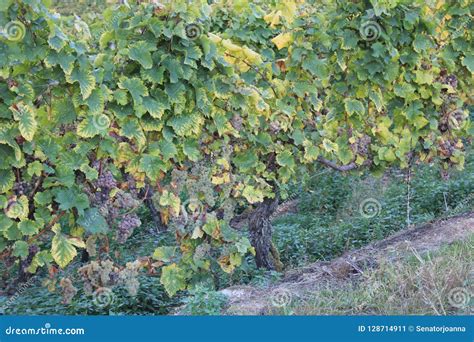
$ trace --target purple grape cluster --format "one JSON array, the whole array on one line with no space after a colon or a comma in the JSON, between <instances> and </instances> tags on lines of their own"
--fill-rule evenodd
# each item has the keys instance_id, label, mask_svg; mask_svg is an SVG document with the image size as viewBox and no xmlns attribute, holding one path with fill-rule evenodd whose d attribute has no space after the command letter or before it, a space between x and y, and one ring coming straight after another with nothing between
<instances>
[{"instance_id":1,"label":"purple grape cluster","mask_svg":"<svg viewBox=\"0 0 474 342\"><path fill-rule=\"evenodd\" d=\"M134 213L130 213L132 214L128 214L124 215L118 225L117 236L117 240L119 243L123 243L132 235L135 228L140 226L141 225L141 221L138 216Z\"/></svg>"},{"instance_id":2,"label":"purple grape cluster","mask_svg":"<svg viewBox=\"0 0 474 342\"><path fill-rule=\"evenodd\" d=\"M458 81L456 76L452 74L451 74L447 76L445 82L451 86L452 88L456 89L458 84Z\"/></svg>"},{"instance_id":3,"label":"purple grape cluster","mask_svg":"<svg viewBox=\"0 0 474 342\"><path fill-rule=\"evenodd\" d=\"M127 193L121 192L117 194L115 202L116 206L123 209L130 209L136 206L136 201L130 193Z\"/></svg>"},{"instance_id":4,"label":"purple grape cluster","mask_svg":"<svg viewBox=\"0 0 474 342\"><path fill-rule=\"evenodd\" d=\"M32 190L32 188L30 184L26 182L22 181L14 184L13 189L17 196L25 195L29 194Z\"/></svg>"},{"instance_id":5,"label":"purple grape cluster","mask_svg":"<svg viewBox=\"0 0 474 342\"><path fill-rule=\"evenodd\" d=\"M117 183L113 175L110 171L105 171L100 175L96 185L102 189L112 189L116 187L117 185Z\"/></svg>"}]
</instances>

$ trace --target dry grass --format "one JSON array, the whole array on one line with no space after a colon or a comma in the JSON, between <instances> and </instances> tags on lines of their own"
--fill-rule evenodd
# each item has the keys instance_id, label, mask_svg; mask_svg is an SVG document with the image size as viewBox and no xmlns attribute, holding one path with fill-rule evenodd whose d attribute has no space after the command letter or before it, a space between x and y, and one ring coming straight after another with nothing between
<instances>
[{"instance_id":1,"label":"dry grass","mask_svg":"<svg viewBox=\"0 0 474 342\"><path fill-rule=\"evenodd\" d=\"M280 308L273 306L268 307L268 314L323 315L363 315L367 314L400 315L410 315L414 314L431 315L473 314L474 292L474 234L465 240L453 243L433 252L426 252L421 254L412 247L407 257L396 261L382 261L377 268L367 270L355 280L349 283L336 285L329 282L317 290L299 296L288 305Z\"/></svg>"}]
</instances>

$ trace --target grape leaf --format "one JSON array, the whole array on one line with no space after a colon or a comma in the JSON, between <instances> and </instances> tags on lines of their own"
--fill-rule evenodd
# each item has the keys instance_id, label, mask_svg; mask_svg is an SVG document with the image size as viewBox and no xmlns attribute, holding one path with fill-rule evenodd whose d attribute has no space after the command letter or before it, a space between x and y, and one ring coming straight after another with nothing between
<instances>
[{"instance_id":1,"label":"grape leaf","mask_svg":"<svg viewBox=\"0 0 474 342\"><path fill-rule=\"evenodd\" d=\"M77 251L73 244L64 234L58 233L53 237L51 249L51 253L54 260L58 265L62 268L66 267L74 258L77 254Z\"/></svg>"},{"instance_id":2,"label":"grape leaf","mask_svg":"<svg viewBox=\"0 0 474 342\"><path fill-rule=\"evenodd\" d=\"M182 269L175 263L167 266L162 267L162 272L160 280L162 285L164 286L169 296L174 296L177 292L186 288L186 275L183 269Z\"/></svg>"}]
</instances>

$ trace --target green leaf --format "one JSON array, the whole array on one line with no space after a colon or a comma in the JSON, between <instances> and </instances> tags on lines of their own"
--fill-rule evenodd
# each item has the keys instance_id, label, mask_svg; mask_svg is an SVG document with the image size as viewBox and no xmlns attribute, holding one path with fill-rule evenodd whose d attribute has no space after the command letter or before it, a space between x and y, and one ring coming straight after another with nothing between
<instances>
[{"instance_id":1,"label":"green leaf","mask_svg":"<svg viewBox=\"0 0 474 342\"><path fill-rule=\"evenodd\" d=\"M346 146L339 146L338 149L338 156L342 163L345 165L349 163L354 159L353 152Z\"/></svg>"},{"instance_id":2,"label":"green leaf","mask_svg":"<svg viewBox=\"0 0 474 342\"><path fill-rule=\"evenodd\" d=\"M171 126L178 136L186 136L188 135L199 126L199 115L195 114L182 114L178 115L174 115L167 123L170 127Z\"/></svg>"},{"instance_id":3,"label":"green leaf","mask_svg":"<svg viewBox=\"0 0 474 342\"><path fill-rule=\"evenodd\" d=\"M159 205L163 207L168 207L172 208L174 213L177 215L179 214L181 202L179 197L173 193L167 190L164 190L162 194L160 195L159 200Z\"/></svg>"},{"instance_id":4,"label":"green leaf","mask_svg":"<svg viewBox=\"0 0 474 342\"><path fill-rule=\"evenodd\" d=\"M126 89L131 95L136 105L137 104L141 104L142 102L142 98L146 96L148 96L148 90L141 79L134 77L136 78L128 78L122 77L119 83L118 84L121 89Z\"/></svg>"},{"instance_id":5,"label":"green leaf","mask_svg":"<svg viewBox=\"0 0 474 342\"><path fill-rule=\"evenodd\" d=\"M13 113L14 119L19 122L19 126L20 132L24 138L28 141L32 141L37 129L36 113L32 107L26 104L22 103L17 103L19 104L9 107Z\"/></svg>"},{"instance_id":6,"label":"green leaf","mask_svg":"<svg viewBox=\"0 0 474 342\"><path fill-rule=\"evenodd\" d=\"M67 41L67 36L60 30L59 26L52 26L52 29L49 35L48 39L48 43L50 47L58 52L66 45Z\"/></svg>"},{"instance_id":7,"label":"green leaf","mask_svg":"<svg viewBox=\"0 0 474 342\"><path fill-rule=\"evenodd\" d=\"M15 177L13 172L10 168L10 170L0 170L0 193L5 193L10 190L13 186L15 179Z\"/></svg>"},{"instance_id":8,"label":"green leaf","mask_svg":"<svg viewBox=\"0 0 474 342\"><path fill-rule=\"evenodd\" d=\"M44 61L47 67L51 67L57 65L59 65L66 75L72 74L71 73L74 67L74 63L76 59L76 57L70 54L63 52L51 52L46 58Z\"/></svg>"},{"instance_id":9,"label":"green leaf","mask_svg":"<svg viewBox=\"0 0 474 342\"><path fill-rule=\"evenodd\" d=\"M166 172L166 167L165 163L161 160L161 158L157 156L147 155L143 155L140 161L139 167L140 171L144 172L150 179L155 180L159 177L161 171L162 172Z\"/></svg>"},{"instance_id":10,"label":"green leaf","mask_svg":"<svg viewBox=\"0 0 474 342\"><path fill-rule=\"evenodd\" d=\"M105 219L97 208L90 208L85 210L83 215L77 220L77 224L81 226L88 232L92 234L101 233L105 233L108 231L109 227Z\"/></svg>"},{"instance_id":11,"label":"green leaf","mask_svg":"<svg viewBox=\"0 0 474 342\"><path fill-rule=\"evenodd\" d=\"M102 114L104 110L105 102L105 98L103 90L100 88L98 88L93 90L91 94L88 98L86 102L89 108L89 114Z\"/></svg>"},{"instance_id":12,"label":"green leaf","mask_svg":"<svg viewBox=\"0 0 474 342\"><path fill-rule=\"evenodd\" d=\"M183 151L186 156L192 161L196 161L199 160L200 156L199 143L195 140L186 140L184 143L183 147Z\"/></svg>"},{"instance_id":13,"label":"green leaf","mask_svg":"<svg viewBox=\"0 0 474 342\"><path fill-rule=\"evenodd\" d=\"M383 97L381 92L379 88L377 91L370 91L369 93L369 97L375 105L376 107L377 111L381 111L383 107Z\"/></svg>"},{"instance_id":14,"label":"green leaf","mask_svg":"<svg viewBox=\"0 0 474 342\"><path fill-rule=\"evenodd\" d=\"M42 172L44 168L42 163L38 161L34 161L28 165L27 174L32 177L33 176L41 176Z\"/></svg>"},{"instance_id":15,"label":"green leaf","mask_svg":"<svg viewBox=\"0 0 474 342\"><path fill-rule=\"evenodd\" d=\"M91 138L97 135L103 136L107 134L110 126L110 120L107 115L103 114L97 115L89 115L82 120L77 126L77 133L80 137L87 138Z\"/></svg>"},{"instance_id":16,"label":"green leaf","mask_svg":"<svg viewBox=\"0 0 474 342\"><path fill-rule=\"evenodd\" d=\"M425 52L427 50L433 46L431 40L426 36L421 34L417 34L413 43L414 50L419 53Z\"/></svg>"},{"instance_id":17,"label":"green leaf","mask_svg":"<svg viewBox=\"0 0 474 342\"><path fill-rule=\"evenodd\" d=\"M169 108L169 106L167 106L151 97L146 97L144 98L143 99L143 107L153 118L160 119L164 113L165 109Z\"/></svg>"},{"instance_id":18,"label":"green leaf","mask_svg":"<svg viewBox=\"0 0 474 342\"><path fill-rule=\"evenodd\" d=\"M64 189L58 191L56 195L55 200L59 205L59 209L64 210L69 210L75 208L77 209L80 215L82 215L85 209L89 207L89 200L86 194L82 193L75 189Z\"/></svg>"},{"instance_id":19,"label":"green leaf","mask_svg":"<svg viewBox=\"0 0 474 342\"><path fill-rule=\"evenodd\" d=\"M28 220L23 220L25 221L21 221L18 225L19 230L21 231L23 235L25 235L29 236L34 235L37 233L38 233L39 229L40 228L38 223L34 221Z\"/></svg>"},{"instance_id":20,"label":"green leaf","mask_svg":"<svg viewBox=\"0 0 474 342\"><path fill-rule=\"evenodd\" d=\"M9 205L7 211L6 209L5 213L9 218L16 219L25 219L28 217L29 211L29 202L27 197L23 195L24 196L21 196L15 201Z\"/></svg>"},{"instance_id":21,"label":"green leaf","mask_svg":"<svg viewBox=\"0 0 474 342\"><path fill-rule=\"evenodd\" d=\"M76 249L69 239L62 233L58 233L53 237L51 249L51 253L54 260L58 265L62 268L66 267L75 257L77 253Z\"/></svg>"},{"instance_id":22,"label":"green leaf","mask_svg":"<svg viewBox=\"0 0 474 342\"><path fill-rule=\"evenodd\" d=\"M129 49L129 55L130 59L134 60L141 64L145 69L152 69L153 63L151 52L156 50L156 47L144 41L140 41L131 45Z\"/></svg>"},{"instance_id":23,"label":"green leaf","mask_svg":"<svg viewBox=\"0 0 474 342\"><path fill-rule=\"evenodd\" d=\"M174 157L177 153L177 149L175 145L171 142L166 140L161 140L158 145L160 149L161 154L162 154L164 159L167 160L168 160Z\"/></svg>"},{"instance_id":24,"label":"green leaf","mask_svg":"<svg viewBox=\"0 0 474 342\"><path fill-rule=\"evenodd\" d=\"M292 168L294 168L296 164L293 156L291 152L286 150L282 152L278 154L277 155L276 160L279 165L285 167L285 166L291 169Z\"/></svg>"},{"instance_id":25,"label":"green leaf","mask_svg":"<svg viewBox=\"0 0 474 342\"><path fill-rule=\"evenodd\" d=\"M359 100L351 99L347 99L343 102L345 103L345 109L349 115L353 115L355 113L359 113L357 114L364 115L365 113L365 108L363 104Z\"/></svg>"},{"instance_id":26,"label":"green leaf","mask_svg":"<svg viewBox=\"0 0 474 342\"><path fill-rule=\"evenodd\" d=\"M165 289L170 297L174 296L178 291L186 289L186 274L184 270L179 267L176 263L171 264L162 268L162 272L160 280Z\"/></svg>"},{"instance_id":27,"label":"green leaf","mask_svg":"<svg viewBox=\"0 0 474 342\"><path fill-rule=\"evenodd\" d=\"M78 83L80 88L83 99L87 99L91 94L95 87L96 81L91 71L87 69L75 68L71 74L69 75L66 74L66 78L67 82L72 84L76 82Z\"/></svg>"},{"instance_id":28,"label":"green leaf","mask_svg":"<svg viewBox=\"0 0 474 342\"><path fill-rule=\"evenodd\" d=\"M474 73L474 55L472 54L468 55L467 55L463 58L461 63L472 73Z\"/></svg>"},{"instance_id":29,"label":"green leaf","mask_svg":"<svg viewBox=\"0 0 474 342\"><path fill-rule=\"evenodd\" d=\"M324 80L328 77L327 63L325 60L321 60L315 55L310 55L312 56L308 56L303 62L302 65L303 69L309 71L312 75Z\"/></svg>"},{"instance_id":30,"label":"green leaf","mask_svg":"<svg viewBox=\"0 0 474 342\"><path fill-rule=\"evenodd\" d=\"M258 160L258 158L254 151L250 150L247 150L247 151L237 154L233 159L234 164L238 167L244 171L249 169L253 167L257 164Z\"/></svg>"},{"instance_id":31,"label":"green leaf","mask_svg":"<svg viewBox=\"0 0 474 342\"><path fill-rule=\"evenodd\" d=\"M16 241L13 246L13 256L20 257L24 259L28 256L29 252L28 251L28 243L24 241Z\"/></svg>"},{"instance_id":32,"label":"green leaf","mask_svg":"<svg viewBox=\"0 0 474 342\"><path fill-rule=\"evenodd\" d=\"M121 135L130 139L135 139L137 142L139 146L144 146L146 143L146 137L142 129L138 120L134 118L132 119L128 119L124 122L120 131Z\"/></svg>"},{"instance_id":33,"label":"green leaf","mask_svg":"<svg viewBox=\"0 0 474 342\"><path fill-rule=\"evenodd\" d=\"M98 171L94 168L90 167L87 163L85 163L80 166L80 171L84 173L86 177L87 180L91 180L91 181L99 179L98 178Z\"/></svg>"},{"instance_id":34,"label":"green leaf","mask_svg":"<svg viewBox=\"0 0 474 342\"><path fill-rule=\"evenodd\" d=\"M237 241L235 245L239 253L240 253L243 255L252 249L251 243L247 237L241 237L239 241Z\"/></svg>"},{"instance_id":35,"label":"green leaf","mask_svg":"<svg viewBox=\"0 0 474 342\"><path fill-rule=\"evenodd\" d=\"M408 98L415 92L415 88L411 85L407 83L402 83L404 84L396 84L394 87L394 93L398 96L404 98Z\"/></svg>"},{"instance_id":36,"label":"green leaf","mask_svg":"<svg viewBox=\"0 0 474 342\"><path fill-rule=\"evenodd\" d=\"M44 192L37 192L34 197L34 199L35 203L41 206L44 206L52 202L52 195L50 191L46 191Z\"/></svg>"},{"instance_id":37,"label":"green leaf","mask_svg":"<svg viewBox=\"0 0 474 342\"><path fill-rule=\"evenodd\" d=\"M207 222L203 225L202 230L208 235L215 239L219 239L220 237L220 223L218 219L214 217L212 217L207 219Z\"/></svg>"},{"instance_id":38,"label":"green leaf","mask_svg":"<svg viewBox=\"0 0 474 342\"><path fill-rule=\"evenodd\" d=\"M153 258L156 260L164 262L170 262L176 257L176 253L177 247L164 246L156 248L153 254Z\"/></svg>"},{"instance_id":39,"label":"green leaf","mask_svg":"<svg viewBox=\"0 0 474 342\"><path fill-rule=\"evenodd\" d=\"M313 145L308 145L310 146L305 146L305 152L304 156L305 160L309 162L313 161L317 159L320 153L320 152L319 148Z\"/></svg>"},{"instance_id":40,"label":"green leaf","mask_svg":"<svg viewBox=\"0 0 474 342\"><path fill-rule=\"evenodd\" d=\"M248 185L243 189L242 196L251 204L263 202L264 198L263 192L259 189L255 188L254 186Z\"/></svg>"},{"instance_id":41,"label":"green leaf","mask_svg":"<svg viewBox=\"0 0 474 342\"><path fill-rule=\"evenodd\" d=\"M417 70L416 72L415 70L416 78L415 82L419 84L432 84L433 80L433 75L431 71L427 70Z\"/></svg>"}]
</instances>

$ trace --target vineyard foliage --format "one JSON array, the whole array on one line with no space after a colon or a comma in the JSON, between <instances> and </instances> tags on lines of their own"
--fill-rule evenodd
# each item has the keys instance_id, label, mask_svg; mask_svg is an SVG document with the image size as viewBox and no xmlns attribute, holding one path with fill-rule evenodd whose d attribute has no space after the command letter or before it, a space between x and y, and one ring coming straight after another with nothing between
<instances>
[{"instance_id":1,"label":"vineyard foliage","mask_svg":"<svg viewBox=\"0 0 474 342\"><path fill-rule=\"evenodd\" d=\"M411 1L387 0L353 1L227 1L209 5L205 1L115 5L106 9L100 19L88 22L77 17L64 17L47 9L47 0L6 0L0 6L0 250L5 265L18 268L20 275L36 273L39 268L66 268L84 249L93 261L80 269L81 278L91 291L124 282L132 295L136 292L136 275L145 268L149 274L160 272L162 284L171 296L209 276L212 264L229 273L240 266L245 255L256 252L247 237L229 225L239 210L278 196L285 197L284 184L293 182L299 171L310 169L317 163L341 171L364 168L380 174L389 166L405 167L414 162L439 162L445 167L463 168L465 147L474 132L465 106L473 104L474 48L472 42L474 4L470 1ZM158 210L162 224L175 232L176 245L156 247L155 253L125 265L114 265L110 239L123 244L142 223L136 210L149 199ZM100 273L102 281L90 283Z\"/></svg>"}]
</instances>

